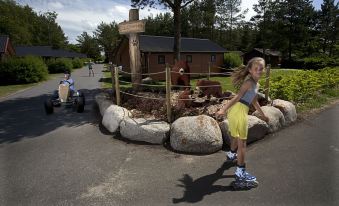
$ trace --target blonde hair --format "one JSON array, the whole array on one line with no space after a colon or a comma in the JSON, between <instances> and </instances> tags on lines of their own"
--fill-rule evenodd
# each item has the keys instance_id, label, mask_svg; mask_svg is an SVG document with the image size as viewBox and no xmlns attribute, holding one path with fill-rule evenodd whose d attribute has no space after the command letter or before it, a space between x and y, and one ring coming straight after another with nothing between
<instances>
[{"instance_id":1,"label":"blonde hair","mask_svg":"<svg viewBox=\"0 0 339 206\"><path fill-rule=\"evenodd\" d=\"M258 66L256 65L261 64L264 68L265 66L265 61L263 58L259 57L254 57L248 62L247 66L243 65L237 68L233 73L231 77L232 78L232 82L235 87L235 88L239 89L243 83L250 73L249 74L249 70L254 66Z\"/></svg>"}]
</instances>

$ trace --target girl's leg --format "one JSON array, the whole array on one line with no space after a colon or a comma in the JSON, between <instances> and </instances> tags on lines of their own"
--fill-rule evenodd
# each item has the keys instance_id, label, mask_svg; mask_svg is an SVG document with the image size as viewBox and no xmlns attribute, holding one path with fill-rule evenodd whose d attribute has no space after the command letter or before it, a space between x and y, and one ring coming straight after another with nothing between
<instances>
[{"instance_id":1,"label":"girl's leg","mask_svg":"<svg viewBox=\"0 0 339 206\"><path fill-rule=\"evenodd\" d=\"M230 144L231 142L230 148L232 152L236 152L238 145L237 139L233 137L230 137Z\"/></svg>"},{"instance_id":2,"label":"girl's leg","mask_svg":"<svg viewBox=\"0 0 339 206\"><path fill-rule=\"evenodd\" d=\"M230 151L228 152L226 152L227 161L229 161L236 162L237 158L237 149L238 145L237 147L238 144L237 139L231 136L230 137Z\"/></svg>"},{"instance_id":3,"label":"girl's leg","mask_svg":"<svg viewBox=\"0 0 339 206\"><path fill-rule=\"evenodd\" d=\"M238 166L243 166L245 165L245 161L246 145L246 138L245 140L238 138L236 139L238 148L237 152L237 156L238 160L237 159Z\"/></svg>"},{"instance_id":4,"label":"girl's leg","mask_svg":"<svg viewBox=\"0 0 339 206\"><path fill-rule=\"evenodd\" d=\"M238 141L237 160L237 169L235 173L236 177L239 180L250 182L256 181L256 177L248 173L245 168L245 163L246 145L246 139L240 139L239 137Z\"/></svg>"}]
</instances>

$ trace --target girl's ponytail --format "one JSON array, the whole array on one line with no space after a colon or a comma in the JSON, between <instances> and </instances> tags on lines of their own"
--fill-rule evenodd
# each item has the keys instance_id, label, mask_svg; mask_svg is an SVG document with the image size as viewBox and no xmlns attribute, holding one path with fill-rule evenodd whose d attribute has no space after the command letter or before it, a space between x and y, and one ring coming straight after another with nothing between
<instances>
[{"instance_id":1,"label":"girl's ponytail","mask_svg":"<svg viewBox=\"0 0 339 206\"><path fill-rule=\"evenodd\" d=\"M249 73L249 69L244 65L242 65L236 69L233 73L231 77L232 79L232 83L236 89L239 89L241 86L243 82Z\"/></svg>"}]
</instances>

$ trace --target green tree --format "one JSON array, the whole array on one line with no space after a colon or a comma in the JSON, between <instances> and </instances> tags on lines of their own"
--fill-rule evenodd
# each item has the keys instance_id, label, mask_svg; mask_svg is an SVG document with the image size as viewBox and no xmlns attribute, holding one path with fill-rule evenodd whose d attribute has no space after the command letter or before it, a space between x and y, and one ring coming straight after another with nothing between
<instances>
[{"instance_id":1,"label":"green tree","mask_svg":"<svg viewBox=\"0 0 339 206\"><path fill-rule=\"evenodd\" d=\"M245 17L245 15L248 11L248 9L244 10L246 11L241 12L241 8L240 6L242 1L240 0L217 0L216 7L216 9L218 17L218 22L221 29L227 29L228 31L228 43L229 41L228 48L234 51L235 47L235 46L233 42L234 38L233 30L242 22Z\"/></svg>"},{"instance_id":2,"label":"green tree","mask_svg":"<svg viewBox=\"0 0 339 206\"><path fill-rule=\"evenodd\" d=\"M332 57L333 53L337 40L338 36L339 17L338 19L339 11L339 7L338 9L339 2L335 3L335 0L324 0L322 5L321 6L321 10L319 13L319 20L320 38L323 52Z\"/></svg>"},{"instance_id":3,"label":"green tree","mask_svg":"<svg viewBox=\"0 0 339 206\"><path fill-rule=\"evenodd\" d=\"M195 0L131 0L132 4L133 5L131 6L145 8L143 7L148 6L163 5L171 9L174 15L174 53L175 59L180 60L180 56L181 40L180 42L181 34L181 10Z\"/></svg>"},{"instance_id":4,"label":"green tree","mask_svg":"<svg viewBox=\"0 0 339 206\"><path fill-rule=\"evenodd\" d=\"M67 44L67 39L64 34L60 26L56 22L57 14L54 12L47 12L42 14L38 14L32 10L29 6L23 6L17 5L15 1L9 0L0 0L0 34L5 34L9 36L11 40L14 45L50 45L54 47L65 47Z\"/></svg>"},{"instance_id":5,"label":"green tree","mask_svg":"<svg viewBox=\"0 0 339 206\"><path fill-rule=\"evenodd\" d=\"M95 38L92 37L87 34L87 32L83 32L80 36L78 36L76 40L78 43L78 45L80 48L81 53L83 53L87 55L88 57L96 60L101 58L99 45Z\"/></svg>"},{"instance_id":6,"label":"green tree","mask_svg":"<svg viewBox=\"0 0 339 206\"><path fill-rule=\"evenodd\" d=\"M94 32L94 35L102 50L104 51L105 55L105 62L112 62L113 60L113 53L114 49L117 47L119 40L120 42L121 37L118 30L118 26L116 22L111 22L113 23L107 24L102 22L97 28Z\"/></svg>"},{"instance_id":7,"label":"green tree","mask_svg":"<svg viewBox=\"0 0 339 206\"><path fill-rule=\"evenodd\" d=\"M157 15L153 18L149 16L146 20L145 33L146 34L150 35L165 36L169 36L173 34L173 18L170 13L167 12L163 14L161 13Z\"/></svg>"},{"instance_id":8,"label":"green tree","mask_svg":"<svg viewBox=\"0 0 339 206\"><path fill-rule=\"evenodd\" d=\"M279 41L282 41L285 37L287 40L287 48L280 47L287 55L290 61L293 53L298 56L302 56L304 52L303 48L307 47L307 44L311 38L310 31L313 26L314 28L313 21L315 13L314 8L311 0L283 0L281 1L277 1L276 4L277 8L274 21L279 26L275 32L280 32L280 36Z\"/></svg>"}]
</instances>

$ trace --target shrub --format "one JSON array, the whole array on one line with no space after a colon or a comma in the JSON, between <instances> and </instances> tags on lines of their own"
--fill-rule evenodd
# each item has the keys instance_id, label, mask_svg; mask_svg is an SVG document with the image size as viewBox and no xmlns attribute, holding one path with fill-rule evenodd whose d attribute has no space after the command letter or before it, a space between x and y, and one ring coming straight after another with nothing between
<instances>
[{"instance_id":1,"label":"shrub","mask_svg":"<svg viewBox=\"0 0 339 206\"><path fill-rule=\"evenodd\" d=\"M319 56L309 57L308 57L301 59L283 60L282 63L281 67L284 68L304 69L308 69L317 70L322 69L326 67L333 67L338 66L339 62L339 59L332 58L325 55L317 55Z\"/></svg>"},{"instance_id":2,"label":"shrub","mask_svg":"<svg viewBox=\"0 0 339 206\"><path fill-rule=\"evenodd\" d=\"M326 67L332 67L337 65L337 63L335 59L327 56L318 56L316 57L311 57L305 58L303 59L304 63L304 69L311 69L315 70L322 69Z\"/></svg>"},{"instance_id":3,"label":"shrub","mask_svg":"<svg viewBox=\"0 0 339 206\"><path fill-rule=\"evenodd\" d=\"M77 58L76 58L72 60L73 69L79 68L83 67L83 61L81 59Z\"/></svg>"},{"instance_id":4,"label":"shrub","mask_svg":"<svg viewBox=\"0 0 339 206\"><path fill-rule=\"evenodd\" d=\"M243 63L241 58L238 54L234 53L225 53L224 56L224 64L225 68L230 69L228 68L232 68L239 67Z\"/></svg>"},{"instance_id":5,"label":"shrub","mask_svg":"<svg viewBox=\"0 0 339 206\"><path fill-rule=\"evenodd\" d=\"M0 69L1 71L0 76L0 80L2 85L12 84L33 83L41 81L46 79L48 74L47 66L45 64L43 60L39 57L28 56L23 58L12 58L5 61L0 64Z\"/></svg>"},{"instance_id":6,"label":"shrub","mask_svg":"<svg viewBox=\"0 0 339 206\"><path fill-rule=\"evenodd\" d=\"M270 83L270 97L273 99L282 99L290 101L297 103L303 103L310 99L317 97L321 93L329 89L338 88L339 84L339 67L334 68L327 68L317 71L310 70L306 71L297 71L292 74L294 75L284 75L281 73L275 76L271 76ZM260 84L264 85L263 80Z\"/></svg>"},{"instance_id":7,"label":"shrub","mask_svg":"<svg viewBox=\"0 0 339 206\"><path fill-rule=\"evenodd\" d=\"M59 58L55 60L53 59L47 61L48 69L50 73L61 73L65 71L69 71L71 72L73 68L73 65L71 60L66 58Z\"/></svg>"}]
</instances>

